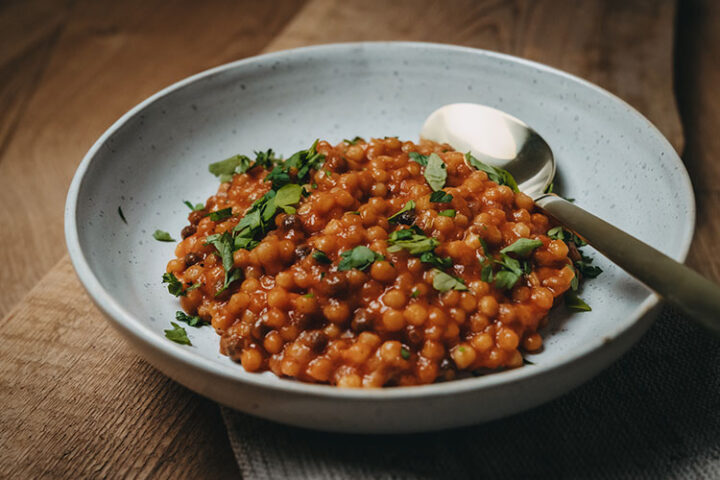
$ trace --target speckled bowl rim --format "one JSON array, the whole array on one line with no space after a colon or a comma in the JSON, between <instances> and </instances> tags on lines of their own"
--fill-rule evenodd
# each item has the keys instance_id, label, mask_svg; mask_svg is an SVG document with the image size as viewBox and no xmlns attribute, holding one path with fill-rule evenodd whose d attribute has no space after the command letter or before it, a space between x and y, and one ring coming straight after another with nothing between
<instances>
[{"instance_id":1,"label":"speckled bowl rim","mask_svg":"<svg viewBox=\"0 0 720 480\"><path fill-rule=\"evenodd\" d=\"M683 262L691 246L696 218L695 201L691 182L684 165L672 146L657 128L646 118L623 100L598 86L573 75L543 64L509 55L467 47L425 42L357 42L319 45L293 49L256 56L222 65L188 77L161 90L137 105L121 117L96 141L79 165L68 192L65 211L65 235L70 258L80 280L95 303L118 328L153 349L181 364L200 369L220 377L266 389L333 398L378 401L408 398L444 396L519 382L563 367L593 353L606 343L625 334L659 303L659 297L652 292L626 319L619 320L616 328L551 363L535 365L532 369L520 368L483 376L427 385L378 389L345 389L327 385L310 384L288 379L277 382L268 382L264 376L245 372L240 365L223 365L169 342L143 324L121 306L109 291L104 289L89 264L80 244L77 222L78 196L86 174L97 153L108 139L128 121L152 103L196 81L237 67L286 59L302 52L322 53L361 47L416 48L461 52L490 57L508 62L520 64L558 76L583 86L626 106L628 115L633 115L645 125L646 130L658 137L676 165L678 174L685 188L680 194L681 200L689 205L687 230L683 232L679 250L668 255ZM646 322L642 334L652 322Z\"/></svg>"}]
</instances>

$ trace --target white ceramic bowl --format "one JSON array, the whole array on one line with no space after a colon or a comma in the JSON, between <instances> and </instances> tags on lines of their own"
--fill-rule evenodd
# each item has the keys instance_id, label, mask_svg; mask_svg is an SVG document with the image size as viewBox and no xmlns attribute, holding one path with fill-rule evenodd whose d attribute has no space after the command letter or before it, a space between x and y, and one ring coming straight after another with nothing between
<instances>
[{"instance_id":1,"label":"white ceramic bowl","mask_svg":"<svg viewBox=\"0 0 720 480\"><path fill-rule=\"evenodd\" d=\"M246 372L217 351L219 338L211 328L186 328L194 346L181 346L165 339L163 332L180 306L159 281L169 259L173 257L174 244L157 242L150 236L156 228L179 234L188 213L181 200L203 201L217 190L217 180L206 171L209 163L234 154L269 148L286 155L307 146L317 137L337 142L344 138L394 135L416 140L425 116L443 104L472 101L502 109L528 123L547 139L557 158L561 189L581 206L639 237L679 261L686 257L694 226L694 201L687 173L670 144L642 115L608 92L573 76L533 62L481 50L424 43L363 43L319 46L264 55L215 68L182 81L150 97L118 120L94 145L80 164L69 191L65 215L67 243L72 261L85 288L110 321L144 357L165 374L197 392L236 409L276 421L317 429L350 432L416 432L472 424L518 412L559 396L595 375L627 350L650 325L658 297L596 253L603 275L587 283L582 295L594 309L588 313L554 312L543 352L530 357L535 364L491 375L426 386L369 390L341 389ZM116 212L121 205L128 222L127 226Z\"/></svg>"}]
</instances>

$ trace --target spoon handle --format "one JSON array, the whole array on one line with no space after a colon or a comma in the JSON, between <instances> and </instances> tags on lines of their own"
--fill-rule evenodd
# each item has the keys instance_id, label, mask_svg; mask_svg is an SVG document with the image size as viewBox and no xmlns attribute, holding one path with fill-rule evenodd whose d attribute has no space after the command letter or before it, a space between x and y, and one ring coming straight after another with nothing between
<instances>
[{"instance_id":1,"label":"spoon handle","mask_svg":"<svg viewBox=\"0 0 720 480\"><path fill-rule=\"evenodd\" d=\"M667 256L659 251L566 200L556 195L549 194L536 198L536 203L543 211L574 232L620 267L673 304L679 307L699 323L716 334L720 336L720 287L706 279L691 269Z\"/></svg>"}]
</instances>

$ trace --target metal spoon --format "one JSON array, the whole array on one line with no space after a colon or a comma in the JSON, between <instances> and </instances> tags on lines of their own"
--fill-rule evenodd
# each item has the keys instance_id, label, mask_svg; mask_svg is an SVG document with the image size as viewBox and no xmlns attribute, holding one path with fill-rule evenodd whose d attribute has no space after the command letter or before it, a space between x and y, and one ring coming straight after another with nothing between
<instances>
[{"instance_id":1,"label":"metal spoon","mask_svg":"<svg viewBox=\"0 0 720 480\"><path fill-rule=\"evenodd\" d=\"M497 109L477 104L460 103L442 106L428 117L421 131L421 138L449 144L459 151L468 151L479 160L487 164L508 170L515 178L521 191L532 197L539 208L585 240L612 261L656 292L669 302L679 307L699 323L720 336L720 287L650 246L557 195L544 193L555 177L555 161L551 148L541 136L522 121Z\"/></svg>"}]
</instances>

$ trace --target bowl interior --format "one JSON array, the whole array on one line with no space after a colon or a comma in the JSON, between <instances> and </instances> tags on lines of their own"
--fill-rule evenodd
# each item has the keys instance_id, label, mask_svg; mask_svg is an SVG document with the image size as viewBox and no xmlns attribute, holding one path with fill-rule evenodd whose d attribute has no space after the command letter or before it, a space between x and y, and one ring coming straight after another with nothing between
<instances>
[{"instance_id":1,"label":"bowl interior","mask_svg":"<svg viewBox=\"0 0 720 480\"><path fill-rule=\"evenodd\" d=\"M270 148L287 156L318 138L335 142L355 136L395 136L416 141L425 116L443 104L472 101L501 109L525 121L547 139L557 158L559 190L578 204L675 258L684 259L694 226L694 203L687 175L672 148L653 126L629 106L596 87L554 70L514 58L470 49L426 44L380 43L316 47L258 57L215 69L170 87L129 112L100 139L83 162L70 192L67 217L71 252L75 262L82 257L105 296L129 314L133 326L143 325L160 338L180 306L160 282L167 263L173 256L174 243L160 243L151 237L155 229L167 230L177 239L189 212L181 201L202 202L218 188L218 181L207 170L208 164L232 155ZM554 314L543 351L531 357L537 365L555 365L598 344L598 339L615 336L638 320L638 308L652 293L595 252L591 253L605 272L597 279L587 282L581 294L594 311L575 315L560 308ZM218 353L218 337L211 328L187 328L192 348L168 343L168 348L183 349L219 365L238 378L256 378ZM264 373L262 381L281 385L289 382ZM118 207L122 208L128 224L117 214ZM481 385L485 378L466 380Z\"/></svg>"}]
</instances>

